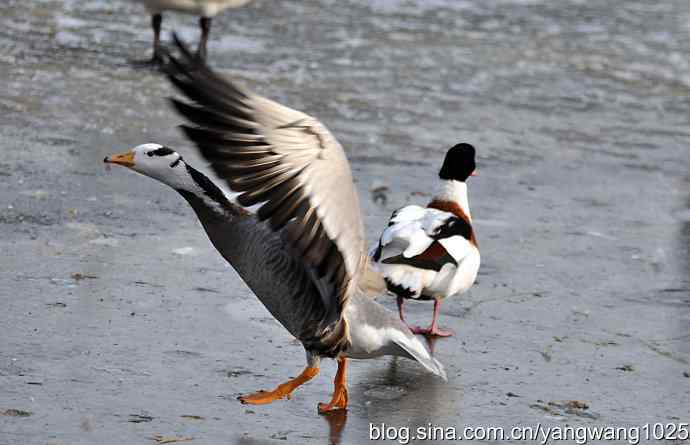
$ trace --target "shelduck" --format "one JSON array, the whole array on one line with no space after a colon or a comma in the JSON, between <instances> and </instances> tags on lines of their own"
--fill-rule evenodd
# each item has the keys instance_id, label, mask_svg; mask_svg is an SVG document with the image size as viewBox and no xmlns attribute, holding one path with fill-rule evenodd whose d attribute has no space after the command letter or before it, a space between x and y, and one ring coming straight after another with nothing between
<instances>
[{"instance_id":1,"label":"shelduck","mask_svg":"<svg viewBox=\"0 0 690 445\"><path fill-rule=\"evenodd\" d=\"M411 327L413 333L434 336L450 336L453 332L437 327L441 302L449 296L466 292L474 284L480 265L480 255L470 213L466 180L475 174L475 147L466 143L461 143L448 150L439 174L440 184L433 198L426 206L410 205L397 210L392 215L387 227L383 232L371 257L384 277L389 291L396 295L400 320L405 321L403 306L405 299L424 300L434 300L433 321L428 328Z\"/></svg>"}]
</instances>

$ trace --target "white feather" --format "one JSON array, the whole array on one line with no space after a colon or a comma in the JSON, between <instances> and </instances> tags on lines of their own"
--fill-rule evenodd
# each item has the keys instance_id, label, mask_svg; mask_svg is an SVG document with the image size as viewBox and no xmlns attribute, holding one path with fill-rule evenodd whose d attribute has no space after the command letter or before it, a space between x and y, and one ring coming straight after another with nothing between
<instances>
[{"instance_id":1,"label":"white feather","mask_svg":"<svg viewBox=\"0 0 690 445\"><path fill-rule=\"evenodd\" d=\"M446 250L453 258L457 262L462 261L474 248L468 240L461 236L456 235L446 238L441 239L437 241L446 249Z\"/></svg>"},{"instance_id":2,"label":"white feather","mask_svg":"<svg viewBox=\"0 0 690 445\"><path fill-rule=\"evenodd\" d=\"M401 254L408 259L424 252L435 240L430 236L449 219L455 217L451 213L439 210L412 205L398 210L390 221L391 225L385 229L381 237L381 246L386 247L386 257Z\"/></svg>"},{"instance_id":3,"label":"white feather","mask_svg":"<svg viewBox=\"0 0 690 445\"><path fill-rule=\"evenodd\" d=\"M471 221L472 219L470 210L467 189L467 183L453 180L446 180L441 182L434 196L438 200L455 202L459 205Z\"/></svg>"},{"instance_id":4,"label":"white feather","mask_svg":"<svg viewBox=\"0 0 690 445\"><path fill-rule=\"evenodd\" d=\"M380 257L378 268L387 280L412 292L412 298L419 298L422 294L442 298L457 293L465 292L474 282L479 266L480 258L478 249L462 236L457 235L437 240L453 258L457 264L449 263L443 265L439 271L424 269L402 264L384 264L381 260L400 255L409 258L422 254L438 237L439 228L458 216L452 213L436 209L410 205L396 211L380 238ZM452 198L462 206L464 211L469 215L465 184L451 181L442 190L444 198Z\"/></svg>"},{"instance_id":5,"label":"white feather","mask_svg":"<svg viewBox=\"0 0 690 445\"><path fill-rule=\"evenodd\" d=\"M390 281L414 293L415 296L419 296L424 288L433 281L436 272L432 271L422 270L407 265L391 264L380 264L380 268L383 275Z\"/></svg>"}]
</instances>

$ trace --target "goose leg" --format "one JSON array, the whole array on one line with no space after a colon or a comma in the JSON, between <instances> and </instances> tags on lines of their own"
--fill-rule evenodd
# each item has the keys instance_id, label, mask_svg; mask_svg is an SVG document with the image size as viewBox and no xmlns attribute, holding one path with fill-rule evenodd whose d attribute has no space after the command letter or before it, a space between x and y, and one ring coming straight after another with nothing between
<instances>
[{"instance_id":1,"label":"goose leg","mask_svg":"<svg viewBox=\"0 0 690 445\"><path fill-rule=\"evenodd\" d=\"M411 329L414 334L420 334L429 336L442 337L448 337L454 335L454 332L451 330L443 330L438 327L438 319L440 312L441 298L434 298L434 304L433 317L432 322L429 328L415 327Z\"/></svg>"},{"instance_id":2,"label":"goose leg","mask_svg":"<svg viewBox=\"0 0 690 445\"><path fill-rule=\"evenodd\" d=\"M207 45L211 27L212 19L209 17L201 17L199 23L201 31L201 35L196 55L198 59L202 61L206 60L207 54Z\"/></svg>"},{"instance_id":3,"label":"goose leg","mask_svg":"<svg viewBox=\"0 0 690 445\"><path fill-rule=\"evenodd\" d=\"M347 358L337 358L338 368L334 381L334 392L331 400L328 404L323 403L319 403L318 410L320 414L327 414L327 413L339 410L344 410L347 408L348 400L348 392L346 382L346 378Z\"/></svg>"},{"instance_id":4,"label":"goose leg","mask_svg":"<svg viewBox=\"0 0 690 445\"><path fill-rule=\"evenodd\" d=\"M304 370L299 376L280 385L271 391L265 391L261 390L254 393L238 397L242 404L251 404L255 405L271 403L282 398L291 398L291 394L296 388L314 378L319 372L319 368L308 366Z\"/></svg>"}]
</instances>

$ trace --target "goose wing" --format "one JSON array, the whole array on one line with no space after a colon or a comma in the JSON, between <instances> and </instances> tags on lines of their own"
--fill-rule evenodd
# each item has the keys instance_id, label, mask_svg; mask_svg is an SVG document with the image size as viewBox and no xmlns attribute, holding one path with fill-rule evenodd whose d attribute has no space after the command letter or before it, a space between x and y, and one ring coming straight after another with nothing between
<instances>
[{"instance_id":1,"label":"goose wing","mask_svg":"<svg viewBox=\"0 0 690 445\"><path fill-rule=\"evenodd\" d=\"M180 59L170 56L169 79L192 103L172 99L174 106L193 125L182 125L184 132L196 144L215 172L236 192L242 192L237 199L241 205L248 206L263 203L257 213L259 219L267 221L273 230L284 230L299 257L314 273L326 311L339 318L345 304L357 285L358 277L368 270L364 234L358 198L353 182L350 166L342 147L328 129L315 118L258 95L217 74L205 65L194 61L193 56L176 37L176 42L182 55Z\"/></svg>"}]
</instances>

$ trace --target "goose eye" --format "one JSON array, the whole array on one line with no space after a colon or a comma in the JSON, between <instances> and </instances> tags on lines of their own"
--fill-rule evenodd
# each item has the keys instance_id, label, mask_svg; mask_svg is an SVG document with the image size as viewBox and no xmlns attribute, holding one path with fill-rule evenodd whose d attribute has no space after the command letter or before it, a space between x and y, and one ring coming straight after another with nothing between
<instances>
[{"instance_id":1,"label":"goose eye","mask_svg":"<svg viewBox=\"0 0 690 445\"><path fill-rule=\"evenodd\" d=\"M147 152L147 154L149 157L153 157L154 153L152 151L148 151L150 152Z\"/></svg>"}]
</instances>

